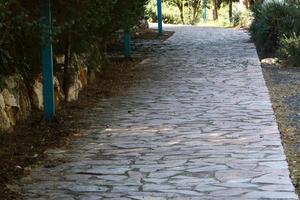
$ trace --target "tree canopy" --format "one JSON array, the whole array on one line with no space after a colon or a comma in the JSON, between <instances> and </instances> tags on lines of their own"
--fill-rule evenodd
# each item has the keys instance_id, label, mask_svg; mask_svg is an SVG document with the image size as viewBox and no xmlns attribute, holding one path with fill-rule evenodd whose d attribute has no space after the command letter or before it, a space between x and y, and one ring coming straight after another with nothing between
<instances>
[{"instance_id":1,"label":"tree canopy","mask_svg":"<svg viewBox=\"0 0 300 200\"><path fill-rule=\"evenodd\" d=\"M112 1L102 0L70 0L66 1L56 0L51 0L51 6L53 17L53 28L54 36L53 41L55 53L64 53L67 45L71 50L71 54L76 53L88 52L92 47L96 47L103 52L104 44L113 34L112 33L119 29L129 29L136 25L140 19L144 16L145 6L148 0L116 0ZM40 19L40 0L0 0L0 65L1 71L11 72L18 71L40 71L40 52L41 46L40 31L42 27Z\"/></svg>"}]
</instances>

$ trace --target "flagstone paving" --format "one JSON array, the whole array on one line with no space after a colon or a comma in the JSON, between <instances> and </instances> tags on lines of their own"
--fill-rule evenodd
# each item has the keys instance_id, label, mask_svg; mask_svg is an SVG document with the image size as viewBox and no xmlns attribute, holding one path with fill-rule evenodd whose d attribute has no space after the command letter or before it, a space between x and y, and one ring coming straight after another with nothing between
<instances>
[{"instance_id":1,"label":"flagstone paving","mask_svg":"<svg viewBox=\"0 0 300 200\"><path fill-rule=\"evenodd\" d=\"M31 176L21 179L22 190L28 199L83 200L103 199L138 200L192 199L199 200L238 199L298 199L290 179L288 167L268 94L254 45L250 43L248 34L242 30L215 28L191 27L168 27L176 32L163 46L147 56L149 57L138 65L138 69L146 71L145 76L141 83L130 89L128 95L101 100L93 110L82 110L83 120L89 120L91 126L81 130L86 136L74 141L70 149L48 150L49 156L54 159L63 159L64 163L51 167L39 167L33 170Z\"/></svg>"}]
</instances>

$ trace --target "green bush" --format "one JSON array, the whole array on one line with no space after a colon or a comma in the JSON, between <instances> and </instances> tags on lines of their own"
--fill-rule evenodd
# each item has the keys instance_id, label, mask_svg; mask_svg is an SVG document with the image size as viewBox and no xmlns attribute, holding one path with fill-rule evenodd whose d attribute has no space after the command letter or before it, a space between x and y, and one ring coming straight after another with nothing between
<instances>
[{"instance_id":1,"label":"green bush","mask_svg":"<svg viewBox=\"0 0 300 200\"><path fill-rule=\"evenodd\" d=\"M232 22L234 27L237 27L250 28L251 23L253 19L252 17L252 13L250 11L246 10L244 12L238 11L234 12L233 15Z\"/></svg>"},{"instance_id":2,"label":"green bush","mask_svg":"<svg viewBox=\"0 0 300 200\"><path fill-rule=\"evenodd\" d=\"M295 4L291 4L275 2L273 2L263 5L257 5L253 7L254 18L253 22L250 28L250 30L252 37L256 42L259 46L263 52L275 52L279 46L280 40L285 34L288 38L294 33L299 33L300 29L299 18L300 20L300 14L299 10Z\"/></svg>"},{"instance_id":3,"label":"green bush","mask_svg":"<svg viewBox=\"0 0 300 200\"><path fill-rule=\"evenodd\" d=\"M293 35L289 37L285 36L284 35L280 42L280 48L278 51L278 55L282 58L288 60L290 64L296 66L300 66L300 36L295 34L293 34Z\"/></svg>"}]
</instances>

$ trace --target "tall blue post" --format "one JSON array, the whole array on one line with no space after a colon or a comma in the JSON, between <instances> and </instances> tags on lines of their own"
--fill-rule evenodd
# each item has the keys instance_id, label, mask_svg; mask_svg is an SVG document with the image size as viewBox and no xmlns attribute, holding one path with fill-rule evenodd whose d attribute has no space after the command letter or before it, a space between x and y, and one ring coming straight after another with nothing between
<instances>
[{"instance_id":1,"label":"tall blue post","mask_svg":"<svg viewBox=\"0 0 300 200\"><path fill-rule=\"evenodd\" d=\"M42 63L43 85L43 94L44 110L45 118L48 122L52 122L54 118L55 112L54 89L53 65L53 61L52 38L52 28L51 11L50 0L41 0L42 2L42 13L41 11L43 27L42 34Z\"/></svg>"},{"instance_id":2,"label":"tall blue post","mask_svg":"<svg viewBox=\"0 0 300 200\"><path fill-rule=\"evenodd\" d=\"M163 34L162 19L162 0L157 0L157 13L158 27L158 31L159 35L162 35Z\"/></svg>"},{"instance_id":3,"label":"tall blue post","mask_svg":"<svg viewBox=\"0 0 300 200\"><path fill-rule=\"evenodd\" d=\"M129 31L127 30L125 30L124 33L124 56L127 58L131 58L131 36Z\"/></svg>"},{"instance_id":4,"label":"tall blue post","mask_svg":"<svg viewBox=\"0 0 300 200\"><path fill-rule=\"evenodd\" d=\"M207 3L206 0L203 0L202 11L202 17L204 22L206 22L207 19L206 6Z\"/></svg>"}]
</instances>

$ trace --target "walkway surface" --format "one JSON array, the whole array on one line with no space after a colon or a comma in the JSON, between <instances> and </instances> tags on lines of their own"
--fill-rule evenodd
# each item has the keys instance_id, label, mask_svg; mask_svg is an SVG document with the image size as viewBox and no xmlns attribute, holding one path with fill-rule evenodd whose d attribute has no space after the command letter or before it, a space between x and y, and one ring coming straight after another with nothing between
<instances>
[{"instance_id":1,"label":"walkway surface","mask_svg":"<svg viewBox=\"0 0 300 200\"><path fill-rule=\"evenodd\" d=\"M74 142L70 150L58 149L49 151L50 157L63 157L66 161L55 167L49 168L41 167L33 170L32 177L23 180L23 190L29 199L84 200L104 199L135 200L193 199L198 200L297 199L293 186L289 177L289 172L267 89L263 77L254 45L250 43L248 34L241 30L214 28L180 27L168 27L176 31L175 35L165 42L164 46L156 51L138 66L147 72L141 83L130 89L129 95L101 100L94 110L83 113L83 119L91 121L92 126L84 131L90 134Z\"/></svg>"}]
</instances>

